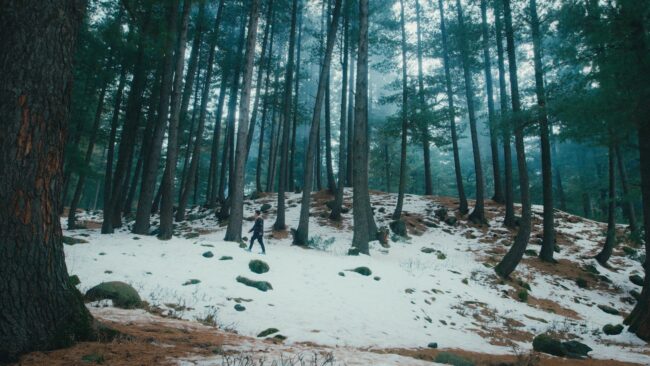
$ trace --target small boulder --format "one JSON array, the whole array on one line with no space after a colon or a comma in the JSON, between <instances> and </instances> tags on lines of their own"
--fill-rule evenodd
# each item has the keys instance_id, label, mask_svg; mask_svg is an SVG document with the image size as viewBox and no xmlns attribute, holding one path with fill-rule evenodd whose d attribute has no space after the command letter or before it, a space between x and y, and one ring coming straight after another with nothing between
<instances>
[{"instance_id":1,"label":"small boulder","mask_svg":"<svg viewBox=\"0 0 650 366\"><path fill-rule=\"evenodd\" d=\"M261 212L265 213L270 210L272 206L268 203L265 203L261 205L260 210Z\"/></svg>"},{"instance_id":2,"label":"small boulder","mask_svg":"<svg viewBox=\"0 0 650 366\"><path fill-rule=\"evenodd\" d=\"M435 252L436 251L432 248L427 247L423 247L422 249L421 247L421 252L426 254L430 254Z\"/></svg>"},{"instance_id":3,"label":"small boulder","mask_svg":"<svg viewBox=\"0 0 650 366\"><path fill-rule=\"evenodd\" d=\"M643 286L644 278L639 275L636 274L631 276L630 275L629 279L632 283L638 286Z\"/></svg>"},{"instance_id":4,"label":"small boulder","mask_svg":"<svg viewBox=\"0 0 650 366\"><path fill-rule=\"evenodd\" d=\"M609 306L605 305L598 305L598 309L599 308L606 313L613 315L618 315L620 314L619 311Z\"/></svg>"},{"instance_id":5,"label":"small boulder","mask_svg":"<svg viewBox=\"0 0 650 366\"><path fill-rule=\"evenodd\" d=\"M443 207L436 209L434 212L435 215L439 220L444 221L447 219L448 211L446 208Z\"/></svg>"},{"instance_id":6,"label":"small boulder","mask_svg":"<svg viewBox=\"0 0 650 366\"><path fill-rule=\"evenodd\" d=\"M559 340L555 339L548 335L544 334L540 334L533 339L533 348L535 351L549 354L560 357L565 357L568 353L568 351L564 345Z\"/></svg>"},{"instance_id":7,"label":"small boulder","mask_svg":"<svg viewBox=\"0 0 650 366\"><path fill-rule=\"evenodd\" d=\"M358 256L360 253L359 249L354 247L349 249L347 254L350 256Z\"/></svg>"},{"instance_id":8,"label":"small boulder","mask_svg":"<svg viewBox=\"0 0 650 366\"><path fill-rule=\"evenodd\" d=\"M592 351L592 348L578 341L572 340L570 341L563 342L564 347L566 348L568 353L566 357L573 358L584 358L588 357L588 353Z\"/></svg>"},{"instance_id":9,"label":"small boulder","mask_svg":"<svg viewBox=\"0 0 650 366\"><path fill-rule=\"evenodd\" d=\"M215 255L210 251L207 251L203 253L202 256L206 258L211 258Z\"/></svg>"},{"instance_id":10,"label":"small boulder","mask_svg":"<svg viewBox=\"0 0 650 366\"><path fill-rule=\"evenodd\" d=\"M369 276L373 273L372 272L368 267L362 266L363 267L358 267L354 269L352 269L349 271L355 272L364 276Z\"/></svg>"},{"instance_id":11,"label":"small boulder","mask_svg":"<svg viewBox=\"0 0 650 366\"><path fill-rule=\"evenodd\" d=\"M246 310L246 306L245 308L244 306L240 304L236 304L234 307L235 310L239 312L245 311Z\"/></svg>"},{"instance_id":12,"label":"small boulder","mask_svg":"<svg viewBox=\"0 0 650 366\"><path fill-rule=\"evenodd\" d=\"M438 346L437 342L432 342L428 343L427 347L429 348L436 349L438 348Z\"/></svg>"},{"instance_id":13,"label":"small boulder","mask_svg":"<svg viewBox=\"0 0 650 366\"><path fill-rule=\"evenodd\" d=\"M444 220L447 225L451 226L455 226L457 223L457 218L452 216L453 217L449 217Z\"/></svg>"},{"instance_id":14,"label":"small boulder","mask_svg":"<svg viewBox=\"0 0 650 366\"><path fill-rule=\"evenodd\" d=\"M623 330L624 329L623 325L619 324L616 325L608 324L603 327L603 332L607 335L616 335L620 334Z\"/></svg>"},{"instance_id":15,"label":"small boulder","mask_svg":"<svg viewBox=\"0 0 650 366\"><path fill-rule=\"evenodd\" d=\"M406 222L405 224L404 220L399 219L399 220L392 221L389 225L391 230L397 235L404 237L408 236L407 235Z\"/></svg>"},{"instance_id":16,"label":"small boulder","mask_svg":"<svg viewBox=\"0 0 650 366\"><path fill-rule=\"evenodd\" d=\"M265 292L273 289L272 285L268 282L264 281L258 281L252 280L242 276L237 276L236 281L245 285L251 287L255 288L263 292Z\"/></svg>"},{"instance_id":17,"label":"small boulder","mask_svg":"<svg viewBox=\"0 0 650 366\"><path fill-rule=\"evenodd\" d=\"M256 260L251 260L249 263L249 269L253 272L258 274L262 274L268 272L270 269L269 265L265 262L260 260L254 259Z\"/></svg>"},{"instance_id":18,"label":"small boulder","mask_svg":"<svg viewBox=\"0 0 650 366\"><path fill-rule=\"evenodd\" d=\"M136 290L131 286L123 282L117 281L112 281L110 282L104 282L88 290L85 295L85 301L95 301L109 299L113 301L113 305L119 308L130 309L142 307L142 301Z\"/></svg>"},{"instance_id":19,"label":"small boulder","mask_svg":"<svg viewBox=\"0 0 650 366\"><path fill-rule=\"evenodd\" d=\"M218 260L224 261L228 260L232 260L234 258L231 256L223 256Z\"/></svg>"},{"instance_id":20,"label":"small boulder","mask_svg":"<svg viewBox=\"0 0 650 366\"><path fill-rule=\"evenodd\" d=\"M275 328L267 328L267 329L261 332L256 336L260 338L265 337L276 333L280 331L279 330Z\"/></svg>"},{"instance_id":21,"label":"small boulder","mask_svg":"<svg viewBox=\"0 0 650 366\"><path fill-rule=\"evenodd\" d=\"M191 285L195 285L200 283L201 281L197 279L191 279L189 280L184 283L183 282L183 286Z\"/></svg>"}]
</instances>

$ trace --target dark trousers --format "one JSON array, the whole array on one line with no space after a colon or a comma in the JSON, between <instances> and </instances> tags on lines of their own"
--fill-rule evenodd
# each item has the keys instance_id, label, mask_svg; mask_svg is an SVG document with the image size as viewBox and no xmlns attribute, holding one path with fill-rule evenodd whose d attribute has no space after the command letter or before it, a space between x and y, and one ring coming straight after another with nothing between
<instances>
[{"instance_id":1,"label":"dark trousers","mask_svg":"<svg viewBox=\"0 0 650 366\"><path fill-rule=\"evenodd\" d=\"M263 240L263 235L261 234L257 234L257 233L252 236L248 250L250 251L252 248L255 240L257 239L262 249L262 252L265 253L265 248Z\"/></svg>"}]
</instances>

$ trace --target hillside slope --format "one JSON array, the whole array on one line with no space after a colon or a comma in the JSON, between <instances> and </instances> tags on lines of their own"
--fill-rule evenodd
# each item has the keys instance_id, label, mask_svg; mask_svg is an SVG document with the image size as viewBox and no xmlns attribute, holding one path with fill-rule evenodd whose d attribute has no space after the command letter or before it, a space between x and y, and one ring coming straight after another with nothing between
<instances>
[{"instance_id":1,"label":"hillside slope","mask_svg":"<svg viewBox=\"0 0 650 366\"><path fill-rule=\"evenodd\" d=\"M541 208L535 207L533 234L527 255L509 282L499 279L492 268L506 252L514 234L501 226L502 208L488 203L489 227L474 227L456 212L454 199L406 195L404 210L409 238L401 238L391 234L390 249L372 242L370 256L348 256L352 235L352 213L347 212L342 223L333 223L326 218L328 194L314 193L310 232L313 248L292 247L290 234L270 232L274 219L275 195L270 195L245 203L245 216L267 203L272 206L265 214L267 255L246 252L236 243L222 241L225 231L209 210L196 207L188 216L190 220L178 225L176 237L169 241L160 241L153 236L132 235L126 227L111 235L101 235L96 223L101 221L101 212L79 214L90 228L64 232L66 236L83 239L89 243L65 246L68 271L80 277L82 292L103 281L123 281L132 285L157 313L169 317L206 321L246 336L254 336L268 328L277 328L286 345L312 344L327 347L378 350L426 348L433 341L442 349L457 349L486 354L511 354L530 350L533 336L548 332L562 339L577 339L594 349L590 354L595 359L650 364L650 347L627 331L611 336L602 333L605 324L620 324L633 307L634 301L631 291L641 290L628 279L633 275L644 276L636 249L631 247L621 229L619 245L611 261L612 268L604 268L591 258L599 251L605 225L561 212L557 213L558 265L540 263L535 255L539 248L537 236L541 229ZM371 198L378 226L388 226L396 195L373 192ZM296 228L300 206L300 194L288 194L287 222L290 227ZM273 289L265 292L236 281L238 276L269 282ZM250 271L248 262L259 258L269 265L270 271L259 275ZM365 266L372 272L368 277L350 270ZM351 192L346 191L345 204L351 208ZM405 364L403 360L393 362L387 359L385 364ZM245 232L253 225L245 222Z\"/></svg>"}]
</instances>

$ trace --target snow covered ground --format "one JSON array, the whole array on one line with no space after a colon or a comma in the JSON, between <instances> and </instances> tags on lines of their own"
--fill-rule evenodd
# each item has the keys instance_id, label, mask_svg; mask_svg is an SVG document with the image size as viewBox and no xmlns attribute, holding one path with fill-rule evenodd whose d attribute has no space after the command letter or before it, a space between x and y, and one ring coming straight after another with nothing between
<instances>
[{"instance_id":1,"label":"snow covered ground","mask_svg":"<svg viewBox=\"0 0 650 366\"><path fill-rule=\"evenodd\" d=\"M643 341L626 331L614 336L603 335L602 327L607 324L620 324L633 307L630 290L642 290L627 279L632 274L643 275L641 264L630 252L615 251L610 270L589 258L598 252L604 228L602 224L558 213L559 266L553 267L540 263L530 252L508 282L501 281L491 268L507 250L513 234L502 227L497 206L488 206L489 228L471 227L462 217L454 227L435 218L434 210L445 205L454 216L453 200L407 195L404 208L411 238L390 241L390 248L383 248L377 241L371 244L371 256L350 256L352 213L345 213L342 225L330 225L320 214L327 211L323 198L314 203L309 235L320 248L306 249L291 245L290 235L273 235L270 229L274 221L275 195L246 202L245 214L250 215L265 202L274 206L265 216L267 255L261 256L257 244L252 253L245 252L237 243L223 241L225 230L208 211L195 208L188 216L194 220L178 225L179 235L168 241L160 241L154 236L133 235L126 227L110 235L101 235L99 229L64 230L64 235L87 240L87 244L65 245L65 253L69 272L81 278L80 290L84 291L103 281L123 281L131 284L150 305L160 307L164 314L191 320L214 319L219 326L253 337L267 328L277 328L288 345L305 342L343 349L419 348L435 341L440 348L456 348L476 352L502 354L513 353L513 347L528 351L535 335L549 331L562 337L577 339L593 348L592 357L650 364L650 350ZM378 226L388 226L396 196L375 192L371 198ZM300 204L300 194L288 194L287 222L290 228L297 227ZM263 292L235 281L238 276L270 282L274 289ZM262 274L251 273L248 266L250 259L261 259L270 265L270 272ZM100 212L80 214L80 220L101 221ZM350 270L362 266L369 267L373 274L364 276ZM525 281L530 287L527 303L519 299ZM619 311L620 315L607 314L598 305L609 306ZM529 248L538 251L537 239L533 235ZM384 357L385 364L404 364L402 360L392 361ZM253 222L244 222L244 236L251 226ZM541 230L537 213L534 232ZM236 311L235 304L244 305L245 311ZM202 255L209 251L214 254L209 259ZM346 204L351 198L351 192L346 191ZM195 284L185 284L192 279L200 280Z\"/></svg>"}]
</instances>

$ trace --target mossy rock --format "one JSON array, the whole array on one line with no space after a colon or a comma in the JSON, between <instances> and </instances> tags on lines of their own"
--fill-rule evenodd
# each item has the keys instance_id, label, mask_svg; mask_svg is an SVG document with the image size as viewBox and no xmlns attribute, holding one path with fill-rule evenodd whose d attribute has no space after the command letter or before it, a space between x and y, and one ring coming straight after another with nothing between
<instances>
[{"instance_id":1,"label":"mossy rock","mask_svg":"<svg viewBox=\"0 0 650 366\"><path fill-rule=\"evenodd\" d=\"M620 313L619 311L607 305L598 305L598 309L599 308L606 313L613 315L619 315Z\"/></svg>"},{"instance_id":2,"label":"mossy rock","mask_svg":"<svg viewBox=\"0 0 650 366\"><path fill-rule=\"evenodd\" d=\"M83 239L65 236L62 236L62 242L65 244L70 245L83 244L88 243L88 241Z\"/></svg>"},{"instance_id":3,"label":"mossy rock","mask_svg":"<svg viewBox=\"0 0 650 366\"><path fill-rule=\"evenodd\" d=\"M589 355L587 354L593 350L593 349L585 344L574 340L570 340L572 341L567 341L562 343L568 352L567 357L572 358L585 358Z\"/></svg>"},{"instance_id":4,"label":"mossy rock","mask_svg":"<svg viewBox=\"0 0 650 366\"><path fill-rule=\"evenodd\" d=\"M355 272L364 276L369 276L373 273L372 272L368 267L362 266L349 270L350 271Z\"/></svg>"},{"instance_id":5,"label":"mossy rock","mask_svg":"<svg viewBox=\"0 0 650 366\"><path fill-rule=\"evenodd\" d=\"M192 232L185 234L183 237L187 239L189 239L198 238L200 234L197 232Z\"/></svg>"},{"instance_id":6,"label":"mossy rock","mask_svg":"<svg viewBox=\"0 0 650 366\"><path fill-rule=\"evenodd\" d=\"M404 220L399 219L394 221L390 222L389 226L392 232L399 236L406 237L408 236L407 231L406 224Z\"/></svg>"},{"instance_id":7,"label":"mossy rock","mask_svg":"<svg viewBox=\"0 0 650 366\"><path fill-rule=\"evenodd\" d=\"M95 301L109 299L113 301L114 306L119 308L130 309L142 307L142 301L137 291L131 286L123 282L117 281L112 281L110 282L104 282L88 290L85 295L85 301Z\"/></svg>"},{"instance_id":8,"label":"mossy rock","mask_svg":"<svg viewBox=\"0 0 650 366\"><path fill-rule=\"evenodd\" d=\"M237 276L236 281L250 287L252 287L264 292L268 291L273 289L272 285L268 282L264 281L258 281L252 280L242 276Z\"/></svg>"},{"instance_id":9,"label":"mossy rock","mask_svg":"<svg viewBox=\"0 0 650 366\"><path fill-rule=\"evenodd\" d=\"M523 289L518 292L518 297L521 302L527 302L528 298L528 291L525 289Z\"/></svg>"},{"instance_id":10,"label":"mossy rock","mask_svg":"<svg viewBox=\"0 0 650 366\"><path fill-rule=\"evenodd\" d=\"M268 203L265 203L261 205L260 210L261 212L265 213L270 210L272 206Z\"/></svg>"},{"instance_id":11,"label":"mossy rock","mask_svg":"<svg viewBox=\"0 0 650 366\"><path fill-rule=\"evenodd\" d=\"M246 310L246 306L245 308L244 306L240 304L236 304L234 307L235 310L239 312L245 311Z\"/></svg>"},{"instance_id":12,"label":"mossy rock","mask_svg":"<svg viewBox=\"0 0 650 366\"><path fill-rule=\"evenodd\" d=\"M608 324L603 327L603 332L607 335L616 335L620 334L623 330L624 329L623 325L619 324L616 325Z\"/></svg>"},{"instance_id":13,"label":"mossy rock","mask_svg":"<svg viewBox=\"0 0 650 366\"><path fill-rule=\"evenodd\" d=\"M273 336L273 340L279 341L283 341L287 339L287 337L283 335L279 334L275 334L277 335Z\"/></svg>"},{"instance_id":14,"label":"mossy rock","mask_svg":"<svg viewBox=\"0 0 650 366\"><path fill-rule=\"evenodd\" d=\"M338 275L342 277L346 277L345 276L344 272L338 272Z\"/></svg>"},{"instance_id":15,"label":"mossy rock","mask_svg":"<svg viewBox=\"0 0 650 366\"><path fill-rule=\"evenodd\" d=\"M435 252L435 249L427 247L424 247L419 250L423 253L428 254L430 254Z\"/></svg>"},{"instance_id":16,"label":"mossy rock","mask_svg":"<svg viewBox=\"0 0 650 366\"><path fill-rule=\"evenodd\" d=\"M447 219L448 215L448 211L446 208L442 207L437 209L434 212L435 215L439 220L444 221Z\"/></svg>"},{"instance_id":17,"label":"mossy rock","mask_svg":"<svg viewBox=\"0 0 650 366\"><path fill-rule=\"evenodd\" d=\"M200 283L201 281L198 279L191 279L182 284L184 285L183 286L191 285L195 285Z\"/></svg>"},{"instance_id":18,"label":"mossy rock","mask_svg":"<svg viewBox=\"0 0 650 366\"><path fill-rule=\"evenodd\" d=\"M552 355L560 357L565 357L569 353L566 347L559 340L555 339L548 335L544 334L540 334L533 339L533 349L538 352L546 353Z\"/></svg>"},{"instance_id":19,"label":"mossy rock","mask_svg":"<svg viewBox=\"0 0 650 366\"><path fill-rule=\"evenodd\" d=\"M588 282L583 278L580 277L576 279L576 283L578 286L578 287L586 289L587 287L588 289Z\"/></svg>"},{"instance_id":20,"label":"mossy rock","mask_svg":"<svg viewBox=\"0 0 650 366\"><path fill-rule=\"evenodd\" d=\"M207 251L203 253L202 256L206 258L211 258L215 255L210 251Z\"/></svg>"},{"instance_id":21,"label":"mossy rock","mask_svg":"<svg viewBox=\"0 0 650 366\"><path fill-rule=\"evenodd\" d=\"M428 343L427 347L433 349L437 349L438 347L438 346L437 342L432 342Z\"/></svg>"},{"instance_id":22,"label":"mossy rock","mask_svg":"<svg viewBox=\"0 0 650 366\"><path fill-rule=\"evenodd\" d=\"M250 261L248 266L251 271L258 274L262 274L268 272L270 269L269 265L265 262L260 260L255 259Z\"/></svg>"},{"instance_id":23,"label":"mossy rock","mask_svg":"<svg viewBox=\"0 0 650 366\"><path fill-rule=\"evenodd\" d=\"M233 260L233 257L231 256L223 256L219 258L219 260L224 261L229 260Z\"/></svg>"},{"instance_id":24,"label":"mossy rock","mask_svg":"<svg viewBox=\"0 0 650 366\"><path fill-rule=\"evenodd\" d=\"M381 279L381 277L377 276L376 275L373 279L376 281L380 281Z\"/></svg>"},{"instance_id":25,"label":"mossy rock","mask_svg":"<svg viewBox=\"0 0 650 366\"><path fill-rule=\"evenodd\" d=\"M437 363L441 363L456 366L475 366L474 362L468 359L456 354L449 352L442 352L437 355L433 361Z\"/></svg>"},{"instance_id":26,"label":"mossy rock","mask_svg":"<svg viewBox=\"0 0 650 366\"><path fill-rule=\"evenodd\" d=\"M261 332L257 335L257 337L262 338L276 333L280 331L279 330L275 328L267 328L267 329Z\"/></svg>"},{"instance_id":27,"label":"mossy rock","mask_svg":"<svg viewBox=\"0 0 650 366\"><path fill-rule=\"evenodd\" d=\"M537 256L538 252L532 249L527 249L524 254L528 256Z\"/></svg>"},{"instance_id":28,"label":"mossy rock","mask_svg":"<svg viewBox=\"0 0 650 366\"><path fill-rule=\"evenodd\" d=\"M632 283L638 286L643 286L644 278L639 275L634 274L636 275L630 275L629 279Z\"/></svg>"},{"instance_id":29,"label":"mossy rock","mask_svg":"<svg viewBox=\"0 0 650 366\"><path fill-rule=\"evenodd\" d=\"M449 217L444 220L447 225L451 226L455 226L457 223L457 221L456 217Z\"/></svg>"}]
</instances>

